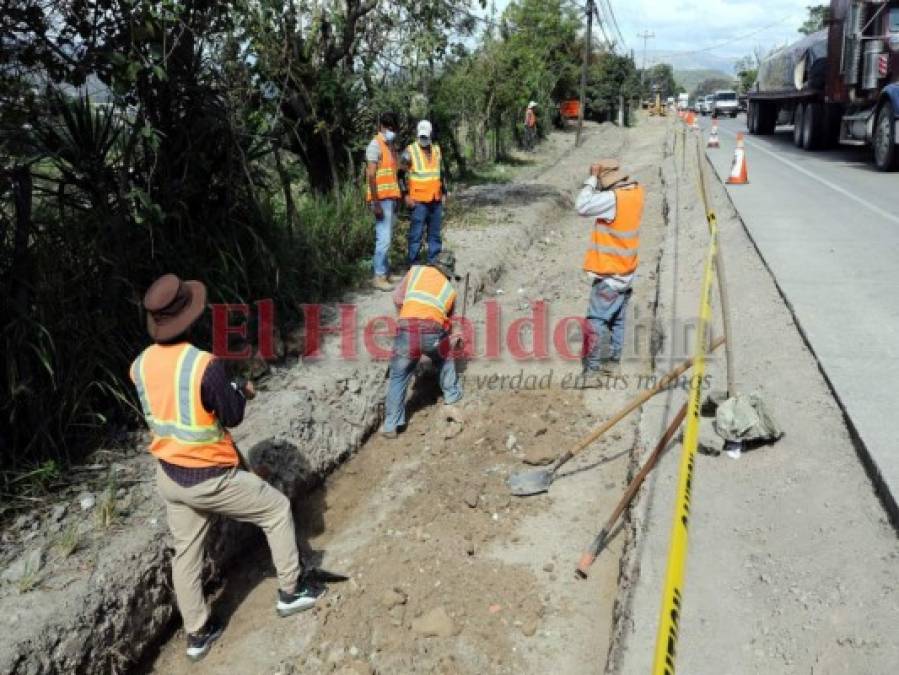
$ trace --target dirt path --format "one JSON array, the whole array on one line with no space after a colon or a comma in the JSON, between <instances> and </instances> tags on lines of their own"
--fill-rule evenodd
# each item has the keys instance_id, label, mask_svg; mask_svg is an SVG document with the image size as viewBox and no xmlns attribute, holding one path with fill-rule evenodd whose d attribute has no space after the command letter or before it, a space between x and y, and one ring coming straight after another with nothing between
<instances>
[{"instance_id":1,"label":"dirt path","mask_svg":"<svg viewBox=\"0 0 899 675\"><path fill-rule=\"evenodd\" d=\"M180 633L161 652L152 667L156 673L369 673L602 672L607 652L622 540L617 537L585 583L571 577L578 556L622 491L638 421L631 418L567 470L548 495L512 500L504 481L509 472L524 468L521 458L534 449L560 451L597 424L626 399L628 391L571 389L580 364L551 354L548 359L515 359L506 348L501 358L471 360L465 371L465 404L448 412L438 401L431 375L419 376L408 430L392 443L375 436L296 510L312 558L322 558L324 566L352 573L351 582L333 586L323 607L299 617L278 621L272 607L275 585L265 544L260 542L230 574L220 611L229 618L225 636L204 661L194 666L185 661ZM464 268L466 254L503 256L503 241L491 237L491 222L538 224L536 239L520 258L505 260L505 274L478 285L470 315L483 336L487 300L497 303L505 330L515 321L531 316L533 302L547 301L550 327L564 316L582 316L589 288L579 271L588 230L570 205L591 159L618 153L650 190L641 254L643 267L633 302L633 316L650 327L656 292L655 269L664 233L659 165L664 145L664 126L651 121L636 130L592 129L584 146L571 152L572 135L554 134L539 165L526 172L527 181L472 190L463 205L480 215L462 222L479 223L448 233ZM649 371L648 351L643 348L626 363L626 377ZM428 637L421 617L439 613L433 629L439 636ZM523 346L533 346L532 328L524 327Z\"/></svg>"}]
</instances>

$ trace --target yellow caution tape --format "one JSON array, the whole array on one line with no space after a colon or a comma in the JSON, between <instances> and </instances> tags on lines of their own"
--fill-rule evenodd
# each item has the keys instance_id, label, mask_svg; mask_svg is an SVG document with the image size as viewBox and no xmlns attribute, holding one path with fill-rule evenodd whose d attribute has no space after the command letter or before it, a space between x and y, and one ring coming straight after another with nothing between
<instances>
[{"instance_id":1,"label":"yellow caution tape","mask_svg":"<svg viewBox=\"0 0 899 675\"><path fill-rule=\"evenodd\" d=\"M698 326L683 443L670 545L653 666L653 675L673 675L675 671L675 661L678 638L679 620L682 615L685 568L688 545L688 527L695 458L698 442L702 384L705 367L705 351L712 317L711 300L713 276L717 252L718 228L715 213L706 206L706 212L710 233L710 238L702 284ZM700 159L700 189L703 202L707 205L702 160Z\"/></svg>"}]
</instances>

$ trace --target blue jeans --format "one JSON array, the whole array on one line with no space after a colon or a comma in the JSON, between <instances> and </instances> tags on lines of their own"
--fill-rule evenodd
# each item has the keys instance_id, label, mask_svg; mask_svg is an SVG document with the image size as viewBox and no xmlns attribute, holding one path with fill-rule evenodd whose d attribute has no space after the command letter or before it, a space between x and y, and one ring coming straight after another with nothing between
<instances>
[{"instance_id":1,"label":"blue jeans","mask_svg":"<svg viewBox=\"0 0 899 675\"><path fill-rule=\"evenodd\" d=\"M613 289L606 280L594 280L592 288L586 317L591 331L585 336L585 353L583 364L585 368L595 370L599 368L602 360L603 344L611 337L608 351L610 360L617 361L621 358L624 336L626 313L631 293L631 288L621 291Z\"/></svg>"},{"instance_id":2,"label":"blue jeans","mask_svg":"<svg viewBox=\"0 0 899 675\"><path fill-rule=\"evenodd\" d=\"M405 403L408 384L422 355L428 356L439 372L439 381L446 405L454 403L462 398L462 392L455 369L454 361L451 355L448 335L446 331L418 325L409 325L401 324L396 333L389 369L389 379L386 397L384 431L391 432L406 424Z\"/></svg>"},{"instance_id":3,"label":"blue jeans","mask_svg":"<svg viewBox=\"0 0 899 675\"><path fill-rule=\"evenodd\" d=\"M396 212L394 199L380 200L383 213L381 218L375 218L375 249L373 261L374 276L387 276L389 269L388 256L391 243L392 231Z\"/></svg>"},{"instance_id":4,"label":"blue jeans","mask_svg":"<svg viewBox=\"0 0 899 675\"><path fill-rule=\"evenodd\" d=\"M441 200L426 203L417 202L411 213L411 220L408 238L408 261L411 266L417 263L425 229L427 227L428 263L433 262L442 249L441 228L443 211Z\"/></svg>"}]
</instances>

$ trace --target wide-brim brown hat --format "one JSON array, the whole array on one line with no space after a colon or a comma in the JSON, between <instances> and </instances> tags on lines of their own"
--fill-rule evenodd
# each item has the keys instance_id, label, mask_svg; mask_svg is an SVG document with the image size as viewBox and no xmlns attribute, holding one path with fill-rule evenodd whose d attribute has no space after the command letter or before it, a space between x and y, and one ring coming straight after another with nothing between
<instances>
[{"instance_id":1,"label":"wide-brim brown hat","mask_svg":"<svg viewBox=\"0 0 899 675\"><path fill-rule=\"evenodd\" d=\"M454 254L451 250L443 249L438 255L436 259L429 264L435 267L449 280L454 280L458 281L461 277L456 274L456 258Z\"/></svg>"},{"instance_id":2,"label":"wide-brim brown hat","mask_svg":"<svg viewBox=\"0 0 899 675\"><path fill-rule=\"evenodd\" d=\"M615 169L602 173L599 179L601 185L603 189L607 189L621 182L627 181L629 177L627 173L619 169Z\"/></svg>"},{"instance_id":3,"label":"wide-brim brown hat","mask_svg":"<svg viewBox=\"0 0 899 675\"><path fill-rule=\"evenodd\" d=\"M174 274L166 274L156 280L146 291L143 301L143 306L147 313L147 329L150 336L155 342L166 342L184 333L201 317L206 307L207 290L203 282L192 280L184 281Z\"/></svg>"},{"instance_id":4,"label":"wide-brim brown hat","mask_svg":"<svg viewBox=\"0 0 899 675\"><path fill-rule=\"evenodd\" d=\"M613 158L603 158L594 163L599 166L601 174L611 171L617 170L620 168L620 164L618 160Z\"/></svg>"}]
</instances>

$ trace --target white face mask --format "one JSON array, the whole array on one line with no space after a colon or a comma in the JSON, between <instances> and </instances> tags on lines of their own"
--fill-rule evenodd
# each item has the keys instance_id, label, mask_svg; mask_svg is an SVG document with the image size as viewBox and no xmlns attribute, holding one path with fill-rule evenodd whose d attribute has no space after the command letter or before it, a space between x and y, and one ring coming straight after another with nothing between
<instances>
[{"instance_id":1,"label":"white face mask","mask_svg":"<svg viewBox=\"0 0 899 675\"><path fill-rule=\"evenodd\" d=\"M431 141L430 137L420 136L418 139L419 144L423 147L427 147L431 145Z\"/></svg>"},{"instance_id":2,"label":"white face mask","mask_svg":"<svg viewBox=\"0 0 899 675\"><path fill-rule=\"evenodd\" d=\"M392 130L387 129L383 133L385 139L388 143L392 143L395 138L395 132Z\"/></svg>"}]
</instances>

